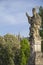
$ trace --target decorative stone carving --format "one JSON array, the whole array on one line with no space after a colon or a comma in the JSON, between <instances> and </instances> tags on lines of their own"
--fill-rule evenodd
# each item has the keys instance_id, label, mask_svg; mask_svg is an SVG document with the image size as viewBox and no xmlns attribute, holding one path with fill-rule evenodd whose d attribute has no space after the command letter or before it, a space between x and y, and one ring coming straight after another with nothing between
<instances>
[{"instance_id":1,"label":"decorative stone carving","mask_svg":"<svg viewBox=\"0 0 43 65\"><path fill-rule=\"evenodd\" d=\"M28 14L29 13L26 13L27 19L28 17L28 22L30 25L30 44L31 50L30 54L29 65L39 65L37 64L41 65L42 64L43 65L41 61L42 61L43 61L43 59L41 60L40 59L42 54L41 53L41 38L39 34L39 32L41 24L41 18L37 12L36 14L36 9L34 8L32 9L33 15L31 18ZM38 62L37 60L38 57ZM40 63L39 64L39 62L40 62Z\"/></svg>"},{"instance_id":2,"label":"decorative stone carving","mask_svg":"<svg viewBox=\"0 0 43 65\"><path fill-rule=\"evenodd\" d=\"M36 13L36 9L35 8L32 9L32 12L33 12L33 16L31 17L26 13L26 15L28 19L28 23L30 24L30 44L32 45L32 44L34 45L34 44L41 44L41 38L39 34L39 30L41 25L41 17L39 16L39 14ZM39 49L36 50L35 51L39 50ZM38 42L40 42L38 43ZM41 49L41 48L40 49ZM41 51L41 50L40 51Z\"/></svg>"}]
</instances>

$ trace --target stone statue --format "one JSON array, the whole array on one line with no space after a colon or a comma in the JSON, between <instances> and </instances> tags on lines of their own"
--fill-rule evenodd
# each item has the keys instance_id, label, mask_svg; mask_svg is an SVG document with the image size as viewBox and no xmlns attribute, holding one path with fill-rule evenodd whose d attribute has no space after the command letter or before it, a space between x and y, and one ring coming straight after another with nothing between
<instances>
[{"instance_id":1,"label":"stone statue","mask_svg":"<svg viewBox=\"0 0 43 65\"><path fill-rule=\"evenodd\" d=\"M41 18L37 12L36 14L36 9L34 7L32 10L33 16L31 17L27 14L29 13L26 13L27 19L28 17L28 22L30 25L30 41L31 53L30 51L31 55L30 59L31 57L31 63L35 60L33 60L35 57L36 52L41 52L41 38L39 34L39 32L41 24ZM37 54L36 57L37 59Z\"/></svg>"},{"instance_id":2,"label":"stone statue","mask_svg":"<svg viewBox=\"0 0 43 65\"><path fill-rule=\"evenodd\" d=\"M41 24L41 16L40 18L39 14L36 13L36 9L34 8L32 9L33 15L34 16L30 17L27 12L26 15L28 19L28 21L30 25L30 38L34 39L35 38L37 37L38 39L40 37L39 32L39 31Z\"/></svg>"}]
</instances>

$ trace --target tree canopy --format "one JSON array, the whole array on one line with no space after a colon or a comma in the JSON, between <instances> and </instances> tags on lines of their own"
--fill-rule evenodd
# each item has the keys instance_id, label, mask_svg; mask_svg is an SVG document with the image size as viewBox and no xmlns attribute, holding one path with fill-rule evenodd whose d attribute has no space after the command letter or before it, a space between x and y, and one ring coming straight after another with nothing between
<instances>
[{"instance_id":1,"label":"tree canopy","mask_svg":"<svg viewBox=\"0 0 43 65\"><path fill-rule=\"evenodd\" d=\"M18 38L13 35L9 34L7 34L3 36L0 36L0 65L26 65L28 59L30 54L30 46L28 42L28 40L24 39L20 41L19 42Z\"/></svg>"}]
</instances>

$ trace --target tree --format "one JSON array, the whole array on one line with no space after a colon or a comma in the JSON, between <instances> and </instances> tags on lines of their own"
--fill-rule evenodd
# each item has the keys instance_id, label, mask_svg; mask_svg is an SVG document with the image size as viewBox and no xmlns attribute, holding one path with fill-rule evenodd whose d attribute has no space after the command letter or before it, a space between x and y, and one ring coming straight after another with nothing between
<instances>
[{"instance_id":1,"label":"tree","mask_svg":"<svg viewBox=\"0 0 43 65\"><path fill-rule=\"evenodd\" d=\"M13 57L12 50L6 43L3 37L0 37L0 65L14 65Z\"/></svg>"},{"instance_id":2,"label":"tree","mask_svg":"<svg viewBox=\"0 0 43 65\"><path fill-rule=\"evenodd\" d=\"M42 51L43 53L43 7L41 6L40 5L39 12L40 17L41 15L42 20L40 32L40 35L42 39L42 46L41 44Z\"/></svg>"},{"instance_id":3,"label":"tree","mask_svg":"<svg viewBox=\"0 0 43 65\"><path fill-rule=\"evenodd\" d=\"M6 42L7 45L8 43L9 47L10 45L13 50L14 50L19 48L20 44L20 43L15 35L10 34L6 34L5 36L4 34L4 38Z\"/></svg>"},{"instance_id":4,"label":"tree","mask_svg":"<svg viewBox=\"0 0 43 65\"><path fill-rule=\"evenodd\" d=\"M16 62L17 60L16 65L26 65L26 64L28 61L30 54L30 45L27 39L23 39L23 41L22 39L20 43L21 47L19 51L19 54L16 53L16 57L15 55L16 58Z\"/></svg>"},{"instance_id":5,"label":"tree","mask_svg":"<svg viewBox=\"0 0 43 65\"><path fill-rule=\"evenodd\" d=\"M19 42L17 38L13 35L9 34L5 34L7 35L2 36L4 37L0 36L0 65L15 65L14 58L15 60L15 54L19 48L20 43Z\"/></svg>"},{"instance_id":6,"label":"tree","mask_svg":"<svg viewBox=\"0 0 43 65\"><path fill-rule=\"evenodd\" d=\"M2 36L4 37L0 36L0 65L26 65L27 62L30 55L30 45L27 39L22 39L21 42L19 41L18 40L14 35L6 34L7 35Z\"/></svg>"}]
</instances>

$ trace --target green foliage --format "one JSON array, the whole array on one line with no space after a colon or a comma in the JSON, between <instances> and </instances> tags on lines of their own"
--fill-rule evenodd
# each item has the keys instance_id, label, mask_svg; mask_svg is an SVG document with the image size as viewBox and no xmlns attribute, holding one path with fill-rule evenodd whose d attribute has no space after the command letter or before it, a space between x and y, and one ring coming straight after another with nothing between
<instances>
[{"instance_id":1,"label":"green foliage","mask_svg":"<svg viewBox=\"0 0 43 65\"><path fill-rule=\"evenodd\" d=\"M20 65L20 49L18 49L15 54L14 61L15 65Z\"/></svg>"},{"instance_id":2,"label":"green foliage","mask_svg":"<svg viewBox=\"0 0 43 65\"><path fill-rule=\"evenodd\" d=\"M17 65L26 65L30 55L30 46L27 39L22 39L24 40L21 40L20 44L21 46L19 54L19 64Z\"/></svg>"},{"instance_id":3,"label":"green foliage","mask_svg":"<svg viewBox=\"0 0 43 65\"><path fill-rule=\"evenodd\" d=\"M30 48L29 41L27 39L23 39L20 44L21 44L21 51L24 52L25 56L27 56L27 59L30 53L28 52L30 52Z\"/></svg>"},{"instance_id":4,"label":"green foliage","mask_svg":"<svg viewBox=\"0 0 43 65\"><path fill-rule=\"evenodd\" d=\"M0 36L0 65L15 65L14 60L15 54L19 46L20 45L18 40L15 36L10 34L6 34L4 37Z\"/></svg>"},{"instance_id":5,"label":"green foliage","mask_svg":"<svg viewBox=\"0 0 43 65\"><path fill-rule=\"evenodd\" d=\"M20 44L21 44L21 53L20 51L21 56L21 60L20 65L26 65L27 62L30 54L30 46L27 39L23 39Z\"/></svg>"},{"instance_id":6,"label":"green foliage","mask_svg":"<svg viewBox=\"0 0 43 65\"><path fill-rule=\"evenodd\" d=\"M16 36L10 34L6 34L4 37L4 38L6 42L6 44L7 44L12 48L13 52L17 50L15 49L18 49L20 44L17 38L18 37L14 37Z\"/></svg>"},{"instance_id":7,"label":"green foliage","mask_svg":"<svg viewBox=\"0 0 43 65\"><path fill-rule=\"evenodd\" d=\"M22 42L18 41L17 37L13 36L15 35L6 34L6 35L2 37L1 35L0 38L0 65L26 65L27 62L30 54L30 46L27 39L24 39L20 41Z\"/></svg>"},{"instance_id":8,"label":"green foliage","mask_svg":"<svg viewBox=\"0 0 43 65\"><path fill-rule=\"evenodd\" d=\"M42 39L42 41L41 48L43 53L43 7L41 6L40 5L39 12L40 17L41 15L42 21L41 26L40 35Z\"/></svg>"},{"instance_id":9,"label":"green foliage","mask_svg":"<svg viewBox=\"0 0 43 65\"><path fill-rule=\"evenodd\" d=\"M8 45L6 44L0 43L0 65L14 65L13 58L12 51Z\"/></svg>"}]
</instances>

